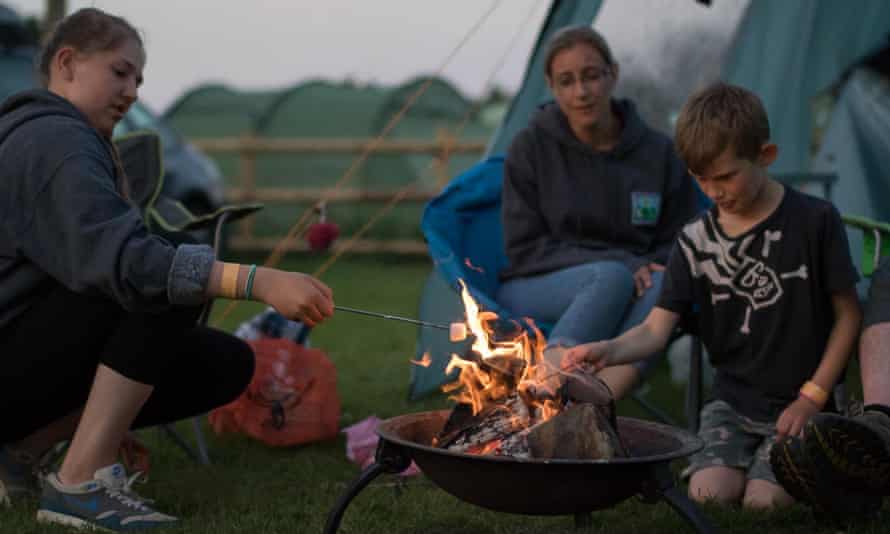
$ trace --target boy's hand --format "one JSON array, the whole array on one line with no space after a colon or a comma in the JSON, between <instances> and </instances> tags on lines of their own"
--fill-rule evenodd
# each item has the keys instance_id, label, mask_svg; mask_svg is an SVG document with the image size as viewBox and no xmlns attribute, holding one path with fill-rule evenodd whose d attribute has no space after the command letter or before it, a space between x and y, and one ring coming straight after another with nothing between
<instances>
[{"instance_id":1,"label":"boy's hand","mask_svg":"<svg viewBox=\"0 0 890 534\"><path fill-rule=\"evenodd\" d=\"M654 272L664 271L665 267L656 263L650 263L639 268L633 275L636 291L636 296L639 297L643 295L647 289L652 288L652 282L651 273Z\"/></svg>"},{"instance_id":2,"label":"boy's hand","mask_svg":"<svg viewBox=\"0 0 890 534\"><path fill-rule=\"evenodd\" d=\"M609 341L600 341L580 345L567 349L562 358L560 365L561 369L566 370L572 370L584 364L591 365L598 371L607 366L611 365L608 355Z\"/></svg>"},{"instance_id":3,"label":"boy's hand","mask_svg":"<svg viewBox=\"0 0 890 534\"><path fill-rule=\"evenodd\" d=\"M810 418L821 410L821 407L816 405L813 401L801 396L790 404L781 414L776 424L777 434L777 441L783 440L789 436L802 436L803 429Z\"/></svg>"}]
</instances>

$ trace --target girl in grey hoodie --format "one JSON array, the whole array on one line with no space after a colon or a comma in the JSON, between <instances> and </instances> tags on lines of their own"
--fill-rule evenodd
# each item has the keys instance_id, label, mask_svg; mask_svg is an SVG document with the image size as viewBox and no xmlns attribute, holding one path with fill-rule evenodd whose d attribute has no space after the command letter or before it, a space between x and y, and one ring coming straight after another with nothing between
<instances>
[{"instance_id":1,"label":"girl in grey hoodie","mask_svg":"<svg viewBox=\"0 0 890 534\"><path fill-rule=\"evenodd\" d=\"M192 244L176 245L147 231L137 208L128 201L128 181L111 140L113 128L136 99L146 59L140 35L126 21L96 9L83 9L62 20L48 41L39 66L45 88L14 95L0 107L0 352L3 372L0 376L0 406L8 407L0 431L0 500L37 489L32 473L36 458L60 440L72 439L59 471L46 476L38 516L40 520L112 530L129 530L168 525L177 519L157 512L133 492L121 466L116 464L118 449L128 429L170 422L209 410L234 399L247 387L253 373L253 354L247 345L228 334L195 325L203 302L212 297L259 300L272 306L286 317L314 324L333 314L332 290L308 275L215 261L211 247Z\"/></svg>"}]
</instances>

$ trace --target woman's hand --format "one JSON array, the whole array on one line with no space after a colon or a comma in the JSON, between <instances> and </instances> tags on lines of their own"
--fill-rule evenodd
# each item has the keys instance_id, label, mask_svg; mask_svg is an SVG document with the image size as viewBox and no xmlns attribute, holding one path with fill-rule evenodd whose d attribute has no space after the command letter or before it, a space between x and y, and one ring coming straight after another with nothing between
<instances>
[{"instance_id":1,"label":"woman's hand","mask_svg":"<svg viewBox=\"0 0 890 534\"><path fill-rule=\"evenodd\" d=\"M598 371L607 366L611 365L608 354L608 350L610 345L610 341L600 341L575 346L566 350L560 363L561 370L570 371L584 365L591 365Z\"/></svg>"},{"instance_id":2,"label":"woman's hand","mask_svg":"<svg viewBox=\"0 0 890 534\"><path fill-rule=\"evenodd\" d=\"M802 436L803 429L810 418L821 410L821 407L806 397L800 396L787 407L780 415L776 423L777 435L777 440L780 441L789 436Z\"/></svg>"},{"instance_id":3,"label":"woman's hand","mask_svg":"<svg viewBox=\"0 0 890 534\"><path fill-rule=\"evenodd\" d=\"M254 294L261 301L271 306L288 319L301 321L311 328L332 315L334 310L333 295L332 290L318 279L306 274L262 267L257 270L254 285Z\"/></svg>"},{"instance_id":4,"label":"woman's hand","mask_svg":"<svg viewBox=\"0 0 890 534\"><path fill-rule=\"evenodd\" d=\"M656 263L650 263L639 268L633 275L636 291L636 296L639 297L643 295L648 288L652 287L652 273L664 271L665 267Z\"/></svg>"}]
</instances>

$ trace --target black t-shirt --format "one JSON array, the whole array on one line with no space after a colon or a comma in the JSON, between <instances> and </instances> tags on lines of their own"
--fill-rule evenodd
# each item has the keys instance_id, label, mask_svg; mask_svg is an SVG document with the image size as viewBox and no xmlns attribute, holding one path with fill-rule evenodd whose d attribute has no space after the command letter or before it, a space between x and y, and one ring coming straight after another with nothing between
<instances>
[{"instance_id":1,"label":"black t-shirt","mask_svg":"<svg viewBox=\"0 0 890 534\"><path fill-rule=\"evenodd\" d=\"M716 207L685 226L679 236L669 260L658 305L695 322L717 372L712 393L715 397L726 401L742 414L760 421L773 420L795 399L802 384L811 378L822 358L835 317L831 301L831 294L854 287L858 277L850 256L845 232L837 210L829 202L786 188L782 202L770 216L743 234L733 238L727 237L718 224Z\"/></svg>"}]
</instances>

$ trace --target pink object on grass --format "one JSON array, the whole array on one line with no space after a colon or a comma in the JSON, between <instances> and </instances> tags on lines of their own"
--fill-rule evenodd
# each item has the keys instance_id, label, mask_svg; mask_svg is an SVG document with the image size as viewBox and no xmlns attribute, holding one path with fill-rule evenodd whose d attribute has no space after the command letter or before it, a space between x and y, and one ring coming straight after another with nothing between
<instances>
[{"instance_id":1,"label":"pink object on grass","mask_svg":"<svg viewBox=\"0 0 890 534\"><path fill-rule=\"evenodd\" d=\"M381 420L375 416L371 416L340 431L346 435L346 452L347 458L364 469L373 463L379 438L374 431ZM421 472L413 461L406 470L400 473L400 476L409 476L416 475Z\"/></svg>"}]
</instances>

